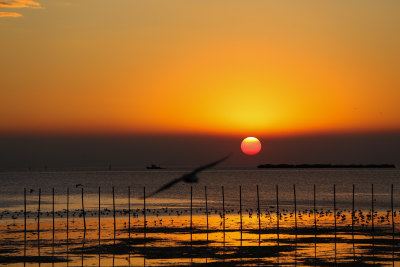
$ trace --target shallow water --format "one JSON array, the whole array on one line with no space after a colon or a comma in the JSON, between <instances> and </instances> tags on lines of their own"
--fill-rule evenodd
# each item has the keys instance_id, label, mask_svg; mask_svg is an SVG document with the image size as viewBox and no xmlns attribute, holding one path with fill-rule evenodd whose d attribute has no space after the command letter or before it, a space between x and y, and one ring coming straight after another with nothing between
<instances>
[{"instance_id":1,"label":"shallow water","mask_svg":"<svg viewBox=\"0 0 400 267\"><path fill-rule=\"evenodd\" d=\"M293 184L296 184L297 198L297 205L301 208L307 209L313 207L313 185L316 184L316 193L317 207L327 208L332 206L333 194L333 185L336 184L336 198L337 206L342 209L350 209L352 205L352 185L355 184L356 208L367 209L371 204L371 184L374 184L374 190L375 208L385 210L390 208L390 185L394 183L395 206L398 206L400 190L400 170L396 169L296 169L289 170L279 169L217 169L199 173L200 183L190 184L180 183L148 200L149 207L177 207L188 208L190 198L190 186L193 186L193 197L195 206L202 206L204 201L204 186L207 186L209 204L216 209L220 204L222 196L220 186L224 186L226 207L237 207L239 200L239 186L242 185L242 202L244 208L253 208L257 205L256 190L256 185L259 185L261 210L276 203L276 184L279 184L279 200L282 207L291 207L293 203ZM50 210L51 196L53 186L56 193L56 204L66 205L66 188L69 188L71 197L70 202L72 209L81 207L81 188L76 188L75 184L83 184L85 196L85 202L88 209L97 206L98 198L98 187L101 187L103 205L111 206L112 200L112 193L111 186L115 187L116 205L122 208L127 203L128 186L130 186L134 207L141 207L142 202L139 198L143 196L143 186L149 194L165 183L191 170L145 170L147 171L51 172L22 172L0 173L0 180L2 184L0 188L0 209L21 210L23 205L23 189L27 188L28 194L27 201L30 208L36 209L38 187L42 190L42 210ZM30 189L35 190L30 194Z\"/></svg>"},{"instance_id":2,"label":"shallow water","mask_svg":"<svg viewBox=\"0 0 400 267\"><path fill-rule=\"evenodd\" d=\"M226 266L309 265L331 265L335 263L399 265L399 186L400 173L397 169L391 170L372 169L298 170L282 170L218 169L202 173L198 184L179 184L153 198L147 199L146 208L147 224L144 230L143 187L150 193L160 185L182 174L185 170L111 172L30 172L0 173L3 186L0 190L0 263L13 266L27 265L54 266L145 266L165 266L215 264ZM25 242L23 188L27 189L27 229ZM81 186L76 189L75 184L83 184L86 226L87 230L83 227ZM53 244L52 204L52 191L55 187L55 227ZM239 185L242 185L242 232L239 213ZM276 214L276 184L279 184L279 228ZM69 202L68 237L66 215L66 188L70 191ZM336 183L336 232L334 226L333 187ZM101 189L100 204L101 225L99 246L98 197L99 185ZM205 210L205 187L207 185L209 220L208 226ZM192 224L190 217L190 186L193 186L193 197ZM391 202L391 184L394 184L394 212L392 221ZM40 226L38 220L38 187L41 187ZM112 187L115 186L115 228L114 232ZM355 211L352 217L352 185L355 184ZM294 213L294 199L293 184L296 184L297 217ZM128 185L131 189L131 212L128 212ZM260 218L257 209L257 184L259 188ZM314 214L314 183L316 187L315 210ZM372 203L374 207L373 223L371 215ZM222 203L222 189L224 185L224 203ZM129 229L128 217L131 213L131 223ZM374 183L374 197L370 194Z\"/></svg>"},{"instance_id":3,"label":"shallow water","mask_svg":"<svg viewBox=\"0 0 400 267\"><path fill-rule=\"evenodd\" d=\"M262 214L260 218L256 215L242 215L242 230L240 230L240 215L232 214L225 217L209 215L208 228L206 215L197 213L191 220L189 216L150 216L144 229L144 217L131 217L130 226L126 217L116 218L114 231L114 220L109 218L101 218L100 234L98 218L89 217L86 221L87 231L83 229L83 218L70 218L68 222L68 233L66 218L56 219L54 225L54 238L52 218L45 217L41 219L39 236L37 219L28 219L25 243L24 223L19 220L4 220L0 225L0 265L17 266L26 261L26 265L43 266L180 266L204 263L213 263L246 266L258 265L267 266L275 264L286 265L331 265L335 263L362 264L397 264L400 255L398 230L399 218L394 217L396 235L392 235L392 221L380 222L376 219L384 214L376 213L375 229L371 229L371 223L363 228L360 223L355 223L353 232L351 226L351 214L346 214L346 221L337 219L337 231L333 229L334 214L323 215L317 213L314 221L314 213L298 219L298 229L294 229L294 216L286 215L282 212L278 227L275 215Z\"/></svg>"}]
</instances>

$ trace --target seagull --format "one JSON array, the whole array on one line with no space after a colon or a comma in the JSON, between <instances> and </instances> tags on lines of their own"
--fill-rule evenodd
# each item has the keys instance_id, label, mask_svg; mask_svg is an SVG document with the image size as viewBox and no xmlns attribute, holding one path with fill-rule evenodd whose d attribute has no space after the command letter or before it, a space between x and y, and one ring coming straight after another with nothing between
<instances>
[{"instance_id":1,"label":"seagull","mask_svg":"<svg viewBox=\"0 0 400 267\"><path fill-rule=\"evenodd\" d=\"M216 161L203 166L201 166L195 169L191 172L184 175L179 178L175 179L168 183L163 186L156 191L145 197L147 198L151 197L158 193L167 189L179 182L183 181L189 183L193 183L198 182L198 178L196 175L200 172L212 167L226 160L232 154L228 154L228 155Z\"/></svg>"}]
</instances>

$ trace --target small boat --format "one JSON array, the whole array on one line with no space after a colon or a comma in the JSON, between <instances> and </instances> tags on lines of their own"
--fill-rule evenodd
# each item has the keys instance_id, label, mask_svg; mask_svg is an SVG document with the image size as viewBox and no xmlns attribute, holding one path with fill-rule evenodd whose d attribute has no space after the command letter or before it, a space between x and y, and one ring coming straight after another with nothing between
<instances>
[{"instance_id":1,"label":"small boat","mask_svg":"<svg viewBox=\"0 0 400 267\"><path fill-rule=\"evenodd\" d=\"M163 168L154 164L150 164L152 165L146 167L146 169L166 169L164 168Z\"/></svg>"}]
</instances>

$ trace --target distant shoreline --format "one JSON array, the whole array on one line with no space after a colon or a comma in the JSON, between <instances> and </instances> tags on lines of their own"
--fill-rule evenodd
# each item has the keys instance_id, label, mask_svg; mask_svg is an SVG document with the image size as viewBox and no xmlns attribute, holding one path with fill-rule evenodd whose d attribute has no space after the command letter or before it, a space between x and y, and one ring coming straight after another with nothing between
<instances>
[{"instance_id":1,"label":"distant shoreline","mask_svg":"<svg viewBox=\"0 0 400 267\"><path fill-rule=\"evenodd\" d=\"M395 168L397 167L393 164L363 164L332 164L262 164L257 166L257 168L285 169L288 168Z\"/></svg>"}]
</instances>

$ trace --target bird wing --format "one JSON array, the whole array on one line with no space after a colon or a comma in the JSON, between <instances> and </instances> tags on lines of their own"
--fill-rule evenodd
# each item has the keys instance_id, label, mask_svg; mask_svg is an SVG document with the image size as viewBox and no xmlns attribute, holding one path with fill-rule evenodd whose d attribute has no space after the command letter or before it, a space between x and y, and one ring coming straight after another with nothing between
<instances>
[{"instance_id":1,"label":"bird wing","mask_svg":"<svg viewBox=\"0 0 400 267\"><path fill-rule=\"evenodd\" d=\"M163 186L149 195L145 197L148 198L154 196L156 194L169 188L175 184L179 182L184 179L183 178L184 176L181 177L176 179L175 179L168 183Z\"/></svg>"},{"instance_id":2,"label":"bird wing","mask_svg":"<svg viewBox=\"0 0 400 267\"><path fill-rule=\"evenodd\" d=\"M221 159L220 159L216 161L203 166L199 167L194 170L193 170L191 174L195 174L204 170L212 167L224 161L231 156L231 153L229 154Z\"/></svg>"},{"instance_id":3,"label":"bird wing","mask_svg":"<svg viewBox=\"0 0 400 267\"><path fill-rule=\"evenodd\" d=\"M169 188L175 184L185 179L183 177L193 175L199 172L212 167L227 159L231 154L226 155L228 156L223 157L223 158L211 163L197 168L190 173L185 175L170 182L166 184L160 188L156 191L145 197L148 198L153 196L156 194Z\"/></svg>"}]
</instances>

